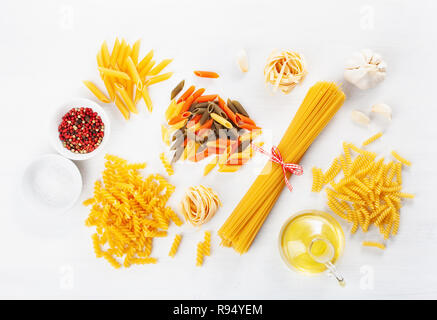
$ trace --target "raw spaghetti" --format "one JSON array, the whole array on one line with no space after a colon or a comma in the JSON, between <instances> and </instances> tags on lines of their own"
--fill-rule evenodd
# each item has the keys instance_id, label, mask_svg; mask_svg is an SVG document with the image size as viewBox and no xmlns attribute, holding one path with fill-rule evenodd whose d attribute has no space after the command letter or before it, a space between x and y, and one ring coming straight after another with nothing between
<instances>
[{"instance_id":1,"label":"raw spaghetti","mask_svg":"<svg viewBox=\"0 0 437 320\"><path fill-rule=\"evenodd\" d=\"M269 162L250 188L247 193L220 229L218 233L222 240L222 245L233 248L240 254L247 252L261 227L279 196L284 186L284 174L281 166ZM311 87L281 141L278 147L285 163L298 163L308 148L342 105L345 99L345 95L335 83L319 82ZM287 173L288 178L291 173Z\"/></svg>"}]
</instances>

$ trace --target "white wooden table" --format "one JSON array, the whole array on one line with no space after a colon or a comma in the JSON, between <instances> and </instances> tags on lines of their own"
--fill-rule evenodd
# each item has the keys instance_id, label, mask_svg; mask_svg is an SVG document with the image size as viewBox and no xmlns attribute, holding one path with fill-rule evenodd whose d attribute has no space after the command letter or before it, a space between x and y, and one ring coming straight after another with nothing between
<instances>
[{"instance_id":1,"label":"white wooden table","mask_svg":"<svg viewBox=\"0 0 437 320\"><path fill-rule=\"evenodd\" d=\"M2 112L0 131L2 154L0 169L0 298L53 298L238 299L301 299L305 298L340 299L437 298L437 276L435 272L437 241L435 198L437 115L435 103L436 81L435 44L437 3L433 1L321 1L107 1L41 2L4 0L0 14L2 37L0 44L0 80ZM54 152L49 145L46 128L48 120L56 106L72 97L92 97L80 80L98 80L95 56L103 39L113 44L115 36L125 37L131 41L142 38L142 54L153 47L157 58L175 58L169 69L176 71L173 78L150 91L156 110L149 115L142 104L140 114L126 123L113 106L106 106L112 121L112 135L106 150L133 161L148 161L148 172L164 172L157 155L166 149L160 139L160 128L171 88L183 78L187 83L206 86L208 91L239 99L263 128L278 142L309 87L319 80L343 82L342 72L345 59L355 51L367 47L381 53L388 63L387 79L375 89L364 91L343 85L348 98L344 106L306 154L301 164L306 168L305 176L292 179L293 193L284 191L249 252L241 257L228 248L219 247L219 238L213 234L213 253L201 269L194 266L195 246L206 229L217 231L253 181L257 163L252 163L236 174L212 174L202 178L203 165L177 164L171 182L178 186L170 205L177 206L186 187L202 183L212 187L219 193L224 205L213 220L200 231L185 226L182 231L185 237L175 260L166 257L172 237L157 240L153 254L160 259L159 264L114 271L105 261L95 258L90 239L92 230L83 226L88 211L78 203L70 212L58 219L38 218L41 213L23 209L18 197L20 177L27 162L38 155ZM376 102L385 102L393 107L393 122L373 149L388 154L394 147L415 164L405 172L405 189L418 195L402 208L400 234L389 242L386 252L360 246L362 239L375 239L378 233L348 235L345 252L338 266L348 281L343 289L325 276L307 277L287 270L280 259L277 248L277 236L282 223L294 212L304 209L326 209L324 194L312 194L310 168L314 165L325 167L339 153L342 140L359 143L374 132L351 123L350 114L353 109L367 110ZM273 48L288 48L303 53L308 63L309 75L290 95L272 94L264 87L262 70L266 58ZM91 160L78 163L84 180L83 201L90 195L92 184L100 175L104 163L103 154ZM242 48L246 48L250 62L250 71L244 75L236 68L235 55ZM219 80L194 79L193 69L209 69L221 73ZM351 226L341 222L347 234Z\"/></svg>"}]
</instances>

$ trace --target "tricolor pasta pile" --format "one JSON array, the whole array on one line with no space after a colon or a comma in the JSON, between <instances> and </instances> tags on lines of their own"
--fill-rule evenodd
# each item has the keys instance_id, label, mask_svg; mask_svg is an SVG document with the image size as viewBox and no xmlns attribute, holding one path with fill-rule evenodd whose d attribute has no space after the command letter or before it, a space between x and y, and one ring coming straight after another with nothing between
<instances>
[{"instance_id":1,"label":"tricolor pasta pile","mask_svg":"<svg viewBox=\"0 0 437 320\"><path fill-rule=\"evenodd\" d=\"M150 113L153 108L152 102L148 90L149 86L168 79L172 76L172 72L159 74L172 60L167 58L155 65L153 58L154 53L152 49L142 60L139 59L140 45L140 40L136 41L131 47L123 38L121 43L117 37L111 53L105 40L97 55L97 63L99 72L107 91L109 98L91 81L84 81L84 83L97 98L104 103L108 103L113 101L126 120L130 119L130 113L138 114L138 110L136 106L139 100L143 99Z\"/></svg>"},{"instance_id":2,"label":"tricolor pasta pile","mask_svg":"<svg viewBox=\"0 0 437 320\"><path fill-rule=\"evenodd\" d=\"M351 143L343 142L343 154L335 158L329 169L324 173L318 168L313 169L313 185L312 190L316 192L321 191L325 184L330 184L325 189L327 195L329 208L339 216L353 224L351 232L355 233L359 227L366 233L372 224L378 228L385 240L398 233L400 217L400 210L403 198L414 198L412 194L402 192L402 166L412 164L400 157L395 157L402 162L390 161L384 164L384 158L377 159L376 153L357 147ZM381 134L377 134L364 142L363 145L367 145L376 138L380 138ZM342 171L342 176L337 182L334 178Z\"/></svg>"},{"instance_id":3,"label":"tricolor pasta pile","mask_svg":"<svg viewBox=\"0 0 437 320\"><path fill-rule=\"evenodd\" d=\"M189 87L180 97L176 98L183 88L185 82L181 82L171 93L172 100L165 114L167 125L162 125L162 137L164 142L171 147L172 157L171 164L181 159L197 162L211 156L215 156L204 170L206 176L217 164L220 172L235 172L254 155L250 144L261 134L261 130L249 116L245 109L238 101L228 99L226 103L219 95L215 94L204 95L205 89L197 89L193 86Z\"/></svg>"},{"instance_id":4,"label":"tricolor pasta pile","mask_svg":"<svg viewBox=\"0 0 437 320\"><path fill-rule=\"evenodd\" d=\"M127 267L133 264L142 264L157 263L157 258L150 257L154 237L166 237L170 221L173 221L178 227L184 223L170 207L166 206L167 201L176 188L168 183L161 175L153 174L144 179L138 171L144 168L146 164L130 164L125 160L112 155L106 155L105 169L103 173L103 184L97 180L94 188L94 197L84 201L84 205L92 205L91 210L85 224L90 227L95 226L97 231L92 237L96 256L105 258L114 268Z\"/></svg>"}]
</instances>

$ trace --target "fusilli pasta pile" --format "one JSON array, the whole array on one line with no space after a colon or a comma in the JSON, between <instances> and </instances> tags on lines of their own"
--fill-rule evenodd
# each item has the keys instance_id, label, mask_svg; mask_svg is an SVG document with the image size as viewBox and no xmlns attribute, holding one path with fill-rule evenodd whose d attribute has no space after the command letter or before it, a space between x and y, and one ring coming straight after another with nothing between
<instances>
[{"instance_id":1,"label":"fusilli pasta pile","mask_svg":"<svg viewBox=\"0 0 437 320\"><path fill-rule=\"evenodd\" d=\"M414 195L402 192L402 164L411 164L410 162L402 158L402 162L391 161L384 164L384 158L377 159L377 154L357 147L350 143L343 143L344 154L335 159L333 163L324 175L323 184L331 184L325 190L327 194L329 208L342 218L353 224L351 232L355 233L360 226L363 232L367 232L369 227L373 224L378 227L385 240L398 233L400 217L400 210L403 198L413 198ZM313 191L319 191L324 187L320 185L320 169L314 168ZM343 171L343 176L338 182L334 181L339 171ZM352 151L356 153L356 157L352 159ZM395 154L395 158L401 161Z\"/></svg>"},{"instance_id":2,"label":"fusilli pasta pile","mask_svg":"<svg viewBox=\"0 0 437 320\"><path fill-rule=\"evenodd\" d=\"M153 238L167 236L167 230L171 221L178 225L183 223L171 208L166 206L167 201L176 188L170 184L160 175L149 175L145 180L137 170L144 168L146 164L130 164L125 160L112 155L106 155L105 169L103 173L103 184L97 180L95 184L93 198L84 201L84 205L93 205L85 224L90 227L95 226L97 231L92 237L94 249L96 256L105 258L114 268L128 267L133 264L145 264L156 263L157 259L150 256L152 250Z\"/></svg>"}]
</instances>

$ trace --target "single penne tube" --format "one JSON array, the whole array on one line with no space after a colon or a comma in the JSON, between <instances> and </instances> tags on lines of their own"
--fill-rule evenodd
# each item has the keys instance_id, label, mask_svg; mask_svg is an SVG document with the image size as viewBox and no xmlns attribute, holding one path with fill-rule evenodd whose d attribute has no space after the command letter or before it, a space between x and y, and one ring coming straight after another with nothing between
<instances>
[{"instance_id":1,"label":"single penne tube","mask_svg":"<svg viewBox=\"0 0 437 320\"><path fill-rule=\"evenodd\" d=\"M131 77L136 86L139 90L142 90L143 84L141 80L140 76L137 70L136 65L133 60L129 55L126 59L126 63L127 69L128 70Z\"/></svg>"},{"instance_id":2,"label":"single penne tube","mask_svg":"<svg viewBox=\"0 0 437 320\"><path fill-rule=\"evenodd\" d=\"M173 112L171 113L171 117L169 118L171 118L181 113L182 109L184 105L184 102L179 102L181 103L177 103L175 107Z\"/></svg>"},{"instance_id":3,"label":"single penne tube","mask_svg":"<svg viewBox=\"0 0 437 320\"><path fill-rule=\"evenodd\" d=\"M124 87L119 85L116 85L116 91L118 92L124 103L126 105L130 112L137 114L138 112L137 108L136 107L133 102L128 93Z\"/></svg>"},{"instance_id":4,"label":"single penne tube","mask_svg":"<svg viewBox=\"0 0 437 320\"><path fill-rule=\"evenodd\" d=\"M105 103L109 103L110 101L104 94L95 84L90 81L83 81L83 82L88 89L102 102Z\"/></svg>"},{"instance_id":5,"label":"single penne tube","mask_svg":"<svg viewBox=\"0 0 437 320\"><path fill-rule=\"evenodd\" d=\"M132 47L129 45L128 44L125 50L124 55L123 55L121 63L120 68L126 68L126 63L127 57L129 57L130 56L132 51Z\"/></svg>"},{"instance_id":6,"label":"single penne tube","mask_svg":"<svg viewBox=\"0 0 437 320\"><path fill-rule=\"evenodd\" d=\"M137 40L133 45L131 55L131 57L135 65L137 65L138 61L139 54L141 41L139 40Z\"/></svg>"},{"instance_id":7,"label":"single penne tube","mask_svg":"<svg viewBox=\"0 0 437 320\"><path fill-rule=\"evenodd\" d=\"M165 116L166 120L169 120L170 116L174 110L177 104L175 99L172 99L170 103L165 112Z\"/></svg>"},{"instance_id":8,"label":"single penne tube","mask_svg":"<svg viewBox=\"0 0 437 320\"><path fill-rule=\"evenodd\" d=\"M173 59L164 59L158 64L150 71L149 75L152 76L159 74L165 67L173 61Z\"/></svg>"},{"instance_id":9,"label":"single penne tube","mask_svg":"<svg viewBox=\"0 0 437 320\"><path fill-rule=\"evenodd\" d=\"M134 97L134 86L133 82L129 81L126 86L126 92L127 92L129 97L132 101L133 103Z\"/></svg>"},{"instance_id":10,"label":"single penne tube","mask_svg":"<svg viewBox=\"0 0 437 320\"><path fill-rule=\"evenodd\" d=\"M144 86L141 92L142 94L143 99L150 113L153 109L153 106L148 90L146 86Z\"/></svg>"},{"instance_id":11,"label":"single penne tube","mask_svg":"<svg viewBox=\"0 0 437 320\"><path fill-rule=\"evenodd\" d=\"M111 100L112 101L116 100L115 99L115 93L114 86L112 82L110 77L104 76L103 77L103 81L108 93Z\"/></svg>"},{"instance_id":12,"label":"single penne tube","mask_svg":"<svg viewBox=\"0 0 437 320\"><path fill-rule=\"evenodd\" d=\"M116 38L113 49L111 53L110 60L110 65L111 67L115 67L120 48L120 43L118 38Z\"/></svg>"},{"instance_id":13,"label":"single penne tube","mask_svg":"<svg viewBox=\"0 0 437 320\"><path fill-rule=\"evenodd\" d=\"M170 78L173 74L173 72L170 72L166 73L152 77L153 78L148 79L146 83L148 86L154 84L164 81Z\"/></svg>"},{"instance_id":14,"label":"single penne tube","mask_svg":"<svg viewBox=\"0 0 437 320\"><path fill-rule=\"evenodd\" d=\"M134 100L135 106L141 98L142 97L141 90L140 91L137 87L135 91L135 92Z\"/></svg>"},{"instance_id":15,"label":"single penne tube","mask_svg":"<svg viewBox=\"0 0 437 320\"><path fill-rule=\"evenodd\" d=\"M102 44L101 49L103 62L103 66L108 67L110 64L110 56L108 47L106 42L105 40Z\"/></svg>"},{"instance_id":16,"label":"single penne tube","mask_svg":"<svg viewBox=\"0 0 437 320\"><path fill-rule=\"evenodd\" d=\"M253 140L262 134L262 130L260 128L259 130L255 130L248 132L244 134L239 137L240 142L242 142L248 140Z\"/></svg>"},{"instance_id":17,"label":"single penne tube","mask_svg":"<svg viewBox=\"0 0 437 320\"><path fill-rule=\"evenodd\" d=\"M148 76L151 69L155 63L155 61L154 60L150 60L146 66L143 67L145 68L140 69L140 75L141 79L145 79L147 75Z\"/></svg>"},{"instance_id":18,"label":"single penne tube","mask_svg":"<svg viewBox=\"0 0 437 320\"><path fill-rule=\"evenodd\" d=\"M221 172L235 172L239 170L242 166L243 165L228 165L224 164L226 165L220 165L218 171Z\"/></svg>"},{"instance_id":19,"label":"single penne tube","mask_svg":"<svg viewBox=\"0 0 437 320\"><path fill-rule=\"evenodd\" d=\"M229 121L215 113L211 113L210 116L217 122L225 127L229 129L233 127L231 123Z\"/></svg>"},{"instance_id":20,"label":"single penne tube","mask_svg":"<svg viewBox=\"0 0 437 320\"><path fill-rule=\"evenodd\" d=\"M162 124L161 127L161 133L163 142L168 146L170 145L169 132L169 127L165 126L167 125Z\"/></svg>"},{"instance_id":21,"label":"single penne tube","mask_svg":"<svg viewBox=\"0 0 437 320\"><path fill-rule=\"evenodd\" d=\"M115 104L126 120L129 120L130 116L129 110L128 109L123 102L119 96L116 96L115 99Z\"/></svg>"},{"instance_id":22,"label":"single penne tube","mask_svg":"<svg viewBox=\"0 0 437 320\"><path fill-rule=\"evenodd\" d=\"M110 77L112 77L130 81L131 80L128 74L124 72L113 69L102 67L99 66L98 68L101 73Z\"/></svg>"},{"instance_id":23,"label":"single penne tube","mask_svg":"<svg viewBox=\"0 0 437 320\"><path fill-rule=\"evenodd\" d=\"M254 125L256 126L256 123L250 118L243 115L239 113L237 113L236 116L236 121L237 123L242 122Z\"/></svg>"},{"instance_id":24,"label":"single penne tube","mask_svg":"<svg viewBox=\"0 0 437 320\"><path fill-rule=\"evenodd\" d=\"M170 132L171 134L177 130L178 130L184 127L186 124L188 120L187 119L183 119L185 120L182 120L176 123L170 127Z\"/></svg>"},{"instance_id":25,"label":"single penne tube","mask_svg":"<svg viewBox=\"0 0 437 320\"><path fill-rule=\"evenodd\" d=\"M103 58L101 50L100 49L96 57L98 67L105 67L103 60Z\"/></svg>"},{"instance_id":26,"label":"single penne tube","mask_svg":"<svg viewBox=\"0 0 437 320\"><path fill-rule=\"evenodd\" d=\"M216 156L205 166L204 171L204 176L208 175L216 166L218 162L218 156Z\"/></svg>"},{"instance_id":27,"label":"single penne tube","mask_svg":"<svg viewBox=\"0 0 437 320\"><path fill-rule=\"evenodd\" d=\"M119 67L122 67L122 63L124 58L127 47L127 43L125 39L122 39L120 46L119 52L117 58L117 63Z\"/></svg>"},{"instance_id":28,"label":"single penne tube","mask_svg":"<svg viewBox=\"0 0 437 320\"><path fill-rule=\"evenodd\" d=\"M186 100L188 97L192 95L195 90L195 86L193 85L189 87L180 97L177 102L179 103Z\"/></svg>"},{"instance_id":29,"label":"single penne tube","mask_svg":"<svg viewBox=\"0 0 437 320\"><path fill-rule=\"evenodd\" d=\"M206 71L194 71L194 74L199 77L212 78L218 78L219 76L216 72Z\"/></svg>"},{"instance_id":30,"label":"single penne tube","mask_svg":"<svg viewBox=\"0 0 437 320\"><path fill-rule=\"evenodd\" d=\"M148 54L139 62L138 66L138 70L142 70L145 66L149 64L149 63L153 57L154 52L152 51L154 50L150 50Z\"/></svg>"}]
</instances>

